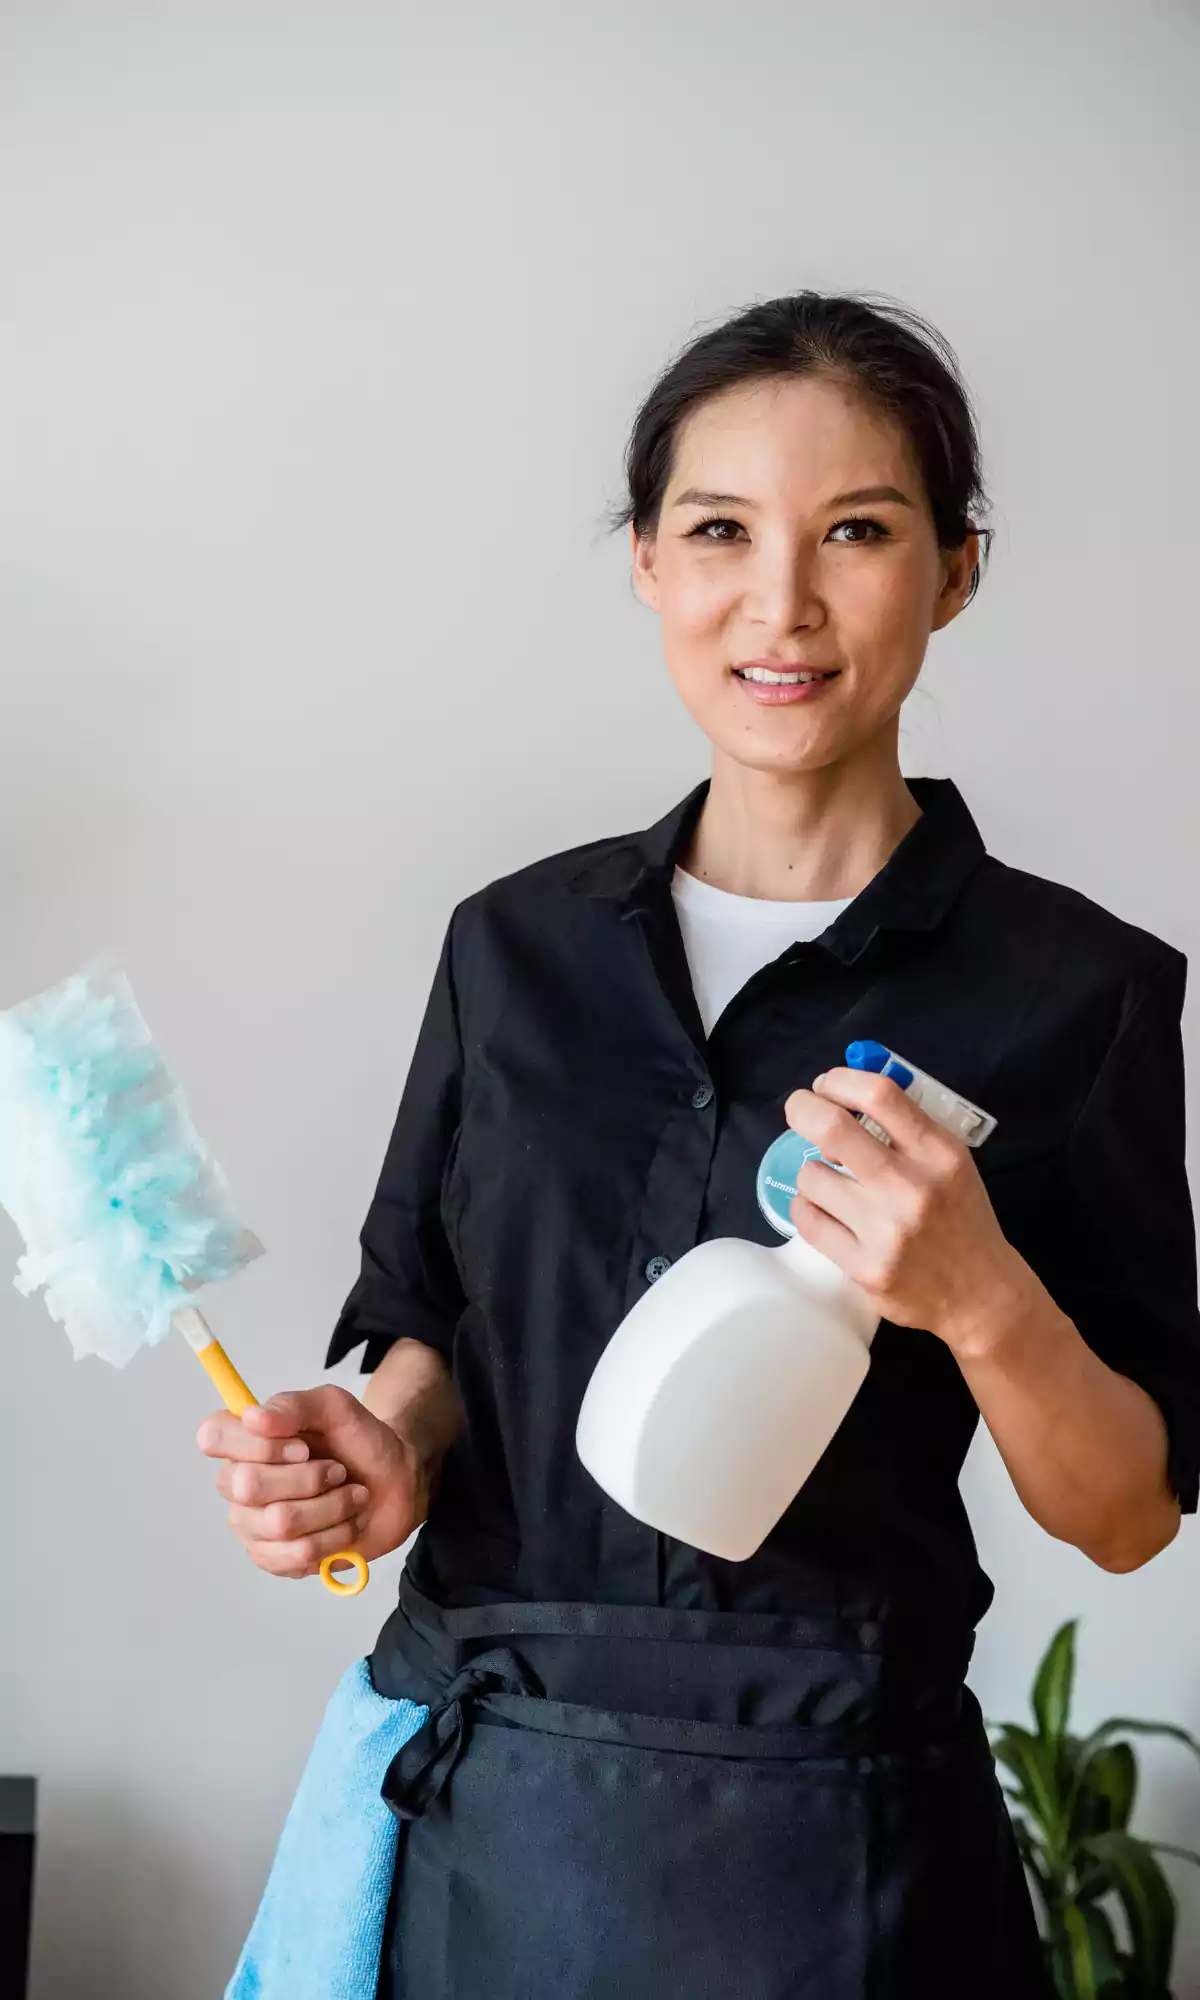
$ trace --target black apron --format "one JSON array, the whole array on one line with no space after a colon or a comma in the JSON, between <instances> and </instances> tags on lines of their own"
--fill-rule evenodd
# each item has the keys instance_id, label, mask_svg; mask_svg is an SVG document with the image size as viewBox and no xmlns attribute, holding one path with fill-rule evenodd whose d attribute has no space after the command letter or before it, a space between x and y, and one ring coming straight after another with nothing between
<instances>
[{"instance_id":1,"label":"black apron","mask_svg":"<svg viewBox=\"0 0 1200 2000\"><path fill-rule=\"evenodd\" d=\"M430 1719L393 1760L381 1789L402 1825L377 2000L812 2000L1039 2000L1048 1993L1030 1900L976 1700L962 1683L974 1640L888 1619L854 1620L572 1603L501 1603L444 1611L402 1577L399 1607L382 1631L370 1664L378 1691L430 1704Z\"/></svg>"}]
</instances>

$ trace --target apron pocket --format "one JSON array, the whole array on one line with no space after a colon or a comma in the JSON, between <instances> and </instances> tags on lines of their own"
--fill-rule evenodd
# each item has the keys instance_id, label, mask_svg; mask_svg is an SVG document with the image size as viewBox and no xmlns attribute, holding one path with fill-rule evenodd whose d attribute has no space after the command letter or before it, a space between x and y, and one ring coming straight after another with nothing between
<instances>
[{"instance_id":1,"label":"apron pocket","mask_svg":"<svg viewBox=\"0 0 1200 2000\"><path fill-rule=\"evenodd\" d=\"M1044 1990L1032 1912L977 1712L954 1735L914 1750L871 1756L746 1755L663 1747L672 1728L675 1742L784 1738L784 1733L663 1722L482 1693L450 1759L444 1729L437 1783L424 1786L407 1829L388 1944L389 2000L705 2000L964 2000L1036 2000ZM543 1708L549 1728L512 1720Z\"/></svg>"},{"instance_id":2,"label":"apron pocket","mask_svg":"<svg viewBox=\"0 0 1200 2000\"><path fill-rule=\"evenodd\" d=\"M852 1762L727 1758L609 1743L476 1719L469 1746L448 1783L408 1827L391 1941L394 1995L480 2000L686 2000L792 2000L809 1992L823 2000L860 2000L866 1994L869 1796Z\"/></svg>"}]
</instances>

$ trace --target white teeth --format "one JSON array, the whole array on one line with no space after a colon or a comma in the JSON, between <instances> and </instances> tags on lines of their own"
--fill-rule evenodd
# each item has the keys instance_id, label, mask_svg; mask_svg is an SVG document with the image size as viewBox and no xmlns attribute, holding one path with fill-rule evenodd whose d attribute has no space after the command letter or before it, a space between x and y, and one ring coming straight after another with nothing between
<instances>
[{"instance_id":1,"label":"white teeth","mask_svg":"<svg viewBox=\"0 0 1200 2000\"><path fill-rule=\"evenodd\" d=\"M744 678L763 684L774 685L792 685L809 682L824 677L819 674L810 672L777 673L765 668L754 667L740 670Z\"/></svg>"}]
</instances>

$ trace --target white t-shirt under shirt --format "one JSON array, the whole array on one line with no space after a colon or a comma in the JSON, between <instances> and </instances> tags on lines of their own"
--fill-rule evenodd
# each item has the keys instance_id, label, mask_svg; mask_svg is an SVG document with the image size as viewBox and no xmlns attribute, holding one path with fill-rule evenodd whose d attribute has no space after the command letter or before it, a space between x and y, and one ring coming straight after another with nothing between
<instances>
[{"instance_id":1,"label":"white t-shirt under shirt","mask_svg":"<svg viewBox=\"0 0 1200 2000\"><path fill-rule=\"evenodd\" d=\"M818 938L854 898L829 901L780 901L752 898L723 891L676 867L673 879L673 896L706 1036L728 1003L757 971L780 956L791 944Z\"/></svg>"}]
</instances>

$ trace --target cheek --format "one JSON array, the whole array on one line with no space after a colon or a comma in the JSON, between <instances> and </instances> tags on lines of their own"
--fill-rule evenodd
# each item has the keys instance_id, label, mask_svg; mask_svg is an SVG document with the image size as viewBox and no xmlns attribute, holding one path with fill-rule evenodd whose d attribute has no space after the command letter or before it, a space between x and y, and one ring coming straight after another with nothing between
<instances>
[{"instance_id":1,"label":"cheek","mask_svg":"<svg viewBox=\"0 0 1200 2000\"><path fill-rule=\"evenodd\" d=\"M840 617L865 633L877 633L882 640L897 624L906 625L915 622L923 595L922 580L910 565L881 563L865 567L859 576L847 580L851 587L837 594Z\"/></svg>"},{"instance_id":2,"label":"cheek","mask_svg":"<svg viewBox=\"0 0 1200 2000\"><path fill-rule=\"evenodd\" d=\"M735 602L727 575L699 565L671 578L661 597L660 613L663 654L673 683L693 715L726 691L720 670L727 662L729 619Z\"/></svg>"},{"instance_id":3,"label":"cheek","mask_svg":"<svg viewBox=\"0 0 1200 2000\"><path fill-rule=\"evenodd\" d=\"M661 596L661 615L664 634L674 635L681 641L698 640L718 634L736 598L728 571L723 575L715 565L707 568L702 564L694 564L669 577Z\"/></svg>"},{"instance_id":4,"label":"cheek","mask_svg":"<svg viewBox=\"0 0 1200 2000\"><path fill-rule=\"evenodd\" d=\"M885 675L890 667L899 679L919 668L930 633L930 587L923 575L909 565L880 565L855 580L854 588L838 594L835 615L840 634L849 656Z\"/></svg>"},{"instance_id":5,"label":"cheek","mask_svg":"<svg viewBox=\"0 0 1200 2000\"><path fill-rule=\"evenodd\" d=\"M707 729L714 725L728 693L720 667L723 657L717 644L705 645L694 632L670 631L664 629L662 636L664 657L670 679L677 695L694 720Z\"/></svg>"}]
</instances>

